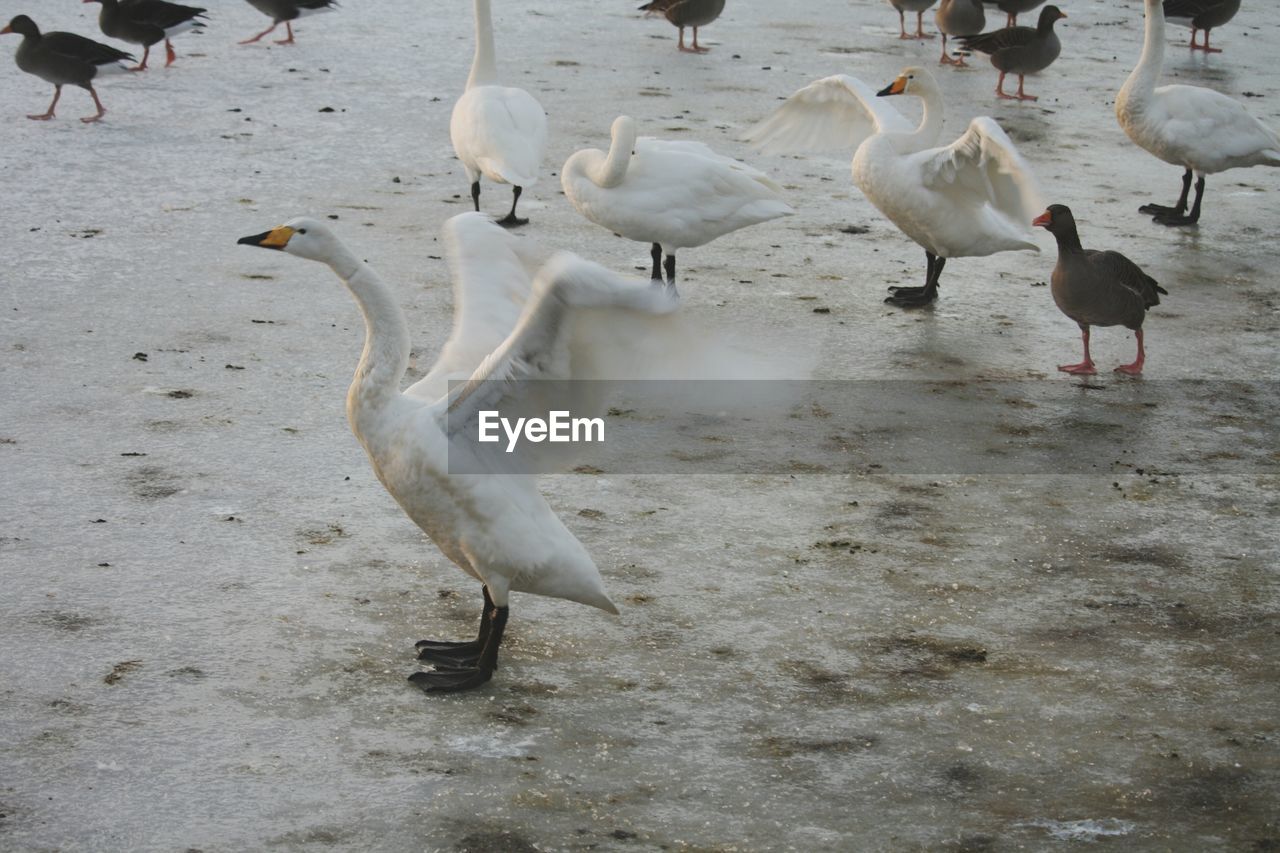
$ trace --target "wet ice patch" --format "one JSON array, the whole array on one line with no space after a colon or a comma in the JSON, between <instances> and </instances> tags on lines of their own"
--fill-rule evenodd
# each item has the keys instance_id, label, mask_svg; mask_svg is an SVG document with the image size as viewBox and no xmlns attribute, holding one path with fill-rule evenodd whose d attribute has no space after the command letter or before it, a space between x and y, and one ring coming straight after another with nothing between
<instances>
[{"instance_id":1,"label":"wet ice patch","mask_svg":"<svg viewBox=\"0 0 1280 853\"><path fill-rule=\"evenodd\" d=\"M1124 836L1136 829L1136 823L1115 819L1060 821L1040 819L1039 820L1024 822L1018 825L1044 829L1050 836L1059 841L1071 841L1094 842L1102 838Z\"/></svg>"},{"instance_id":2,"label":"wet ice patch","mask_svg":"<svg viewBox=\"0 0 1280 853\"><path fill-rule=\"evenodd\" d=\"M450 738L447 745L450 749L485 758L506 758L524 756L534 744L534 740L528 738L515 741L498 736L484 735L469 735Z\"/></svg>"}]
</instances>

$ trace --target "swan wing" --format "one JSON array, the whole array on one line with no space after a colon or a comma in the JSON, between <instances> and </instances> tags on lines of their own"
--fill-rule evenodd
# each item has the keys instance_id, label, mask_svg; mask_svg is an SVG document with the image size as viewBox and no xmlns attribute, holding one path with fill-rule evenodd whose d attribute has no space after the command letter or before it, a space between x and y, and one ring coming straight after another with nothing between
<instances>
[{"instance_id":1,"label":"swan wing","mask_svg":"<svg viewBox=\"0 0 1280 853\"><path fill-rule=\"evenodd\" d=\"M406 390L407 395L434 402L446 395L448 382L467 379L486 356L498 348L514 328L529 298L540 248L500 227L487 215L473 212L459 215L447 220L442 229L453 283L454 310L452 331L429 373Z\"/></svg>"},{"instance_id":2,"label":"swan wing","mask_svg":"<svg viewBox=\"0 0 1280 853\"><path fill-rule=\"evenodd\" d=\"M736 174L750 179L776 192L781 192L782 188L767 175L761 171L739 160L717 153L704 143L691 140L661 140L649 137L640 137L636 143L636 153L658 156L668 152L702 160L707 164L729 170Z\"/></svg>"},{"instance_id":3,"label":"swan wing","mask_svg":"<svg viewBox=\"0 0 1280 853\"><path fill-rule=\"evenodd\" d=\"M834 75L813 82L791 95L772 115L748 130L743 139L757 149L772 153L803 151L855 150L867 137L882 132L909 132L912 126L899 112L862 81L847 75Z\"/></svg>"},{"instance_id":4,"label":"swan wing","mask_svg":"<svg viewBox=\"0 0 1280 853\"><path fill-rule=\"evenodd\" d=\"M1149 106L1146 121L1159 129L1160 135L1189 150L1201 161L1219 161L1224 169L1237 161L1280 161L1280 140L1275 132L1255 117L1238 101L1217 91L1201 87L1174 84L1157 88Z\"/></svg>"},{"instance_id":5,"label":"swan wing","mask_svg":"<svg viewBox=\"0 0 1280 853\"><path fill-rule=\"evenodd\" d=\"M567 252L557 252L541 269L534 281L530 297L514 328L502 343L480 363L467 382L453 393L449 405L451 427L471 423L481 409L497 409L503 401L520 394L520 384L527 380L575 378L569 351L569 318L576 309L619 308L647 314L669 314L680 306L675 289L661 283L626 277Z\"/></svg>"},{"instance_id":6,"label":"swan wing","mask_svg":"<svg viewBox=\"0 0 1280 853\"><path fill-rule=\"evenodd\" d=\"M1030 234L1030 222L1043 207L1038 186L1030 167L1006 134L992 118L978 116L970 124L966 132L949 146L921 152L923 184L931 190L947 197L958 205L982 207L987 206L1019 226L1019 230Z\"/></svg>"}]
</instances>

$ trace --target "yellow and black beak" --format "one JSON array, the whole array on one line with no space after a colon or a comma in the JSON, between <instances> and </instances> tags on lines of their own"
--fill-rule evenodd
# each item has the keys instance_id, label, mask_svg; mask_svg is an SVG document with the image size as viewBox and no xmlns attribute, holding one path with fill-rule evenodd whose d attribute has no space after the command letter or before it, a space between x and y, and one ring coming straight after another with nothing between
<instances>
[{"instance_id":1,"label":"yellow and black beak","mask_svg":"<svg viewBox=\"0 0 1280 853\"><path fill-rule=\"evenodd\" d=\"M240 238L236 244L251 245L270 249L283 250L294 233L293 229L287 226L280 226L260 234Z\"/></svg>"},{"instance_id":2,"label":"yellow and black beak","mask_svg":"<svg viewBox=\"0 0 1280 853\"><path fill-rule=\"evenodd\" d=\"M898 76L893 82L883 89L877 92L877 96L882 96L900 95L905 91L907 84L907 78L903 76Z\"/></svg>"}]
</instances>

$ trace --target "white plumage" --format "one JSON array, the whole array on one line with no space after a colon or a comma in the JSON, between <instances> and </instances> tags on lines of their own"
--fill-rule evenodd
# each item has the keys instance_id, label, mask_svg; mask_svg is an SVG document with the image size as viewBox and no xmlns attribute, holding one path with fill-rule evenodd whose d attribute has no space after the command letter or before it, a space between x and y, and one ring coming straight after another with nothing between
<instances>
[{"instance_id":1,"label":"white plumage","mask_svg":"<svg viewBox=\"0 0 1280 853\"><path fill-rule=\"evenodd\" d=\"M984 116L973 119L965 133L949 146L935 147L942 130L942 96L933 77L923 68L908 68L878 95L912 94L924 101L924 116L914 130L906 119L860 80L843 74L820 79L793 94L774 114L747 133L746 140L768 152L856 148L852 163L853 181L873 205L926 251L930 270L923 288L897 288L887 301L910 308L935 299L938 273L948 257L984 256L1003 251L1038 248L1031 238L1030 222L1042 205L1031 169L996 122Z\"/></svg>"},{"instance_id":2,"label":"white plumage","mask_svg":"<svg viewBox=\"0 0 1280 853\"><path fill-rule=\"evenodd\" d=\"M347 397L347 416L381 483L451 561L485 585L487 621L499 610L504 624L510 591L563 598L616 613L592 559L546 503L533 476L450 475L449 452L459 452L453 425L471 421L476 407L493 408L519 397L521 379L578 379L580 363L591 361L589 348L608 338L574 334L573 315L581 308L625 309L650 315L674 312L679 302L673 289L619 275L568 253L556 253L530 280L531 253L485 216L468 212L445 223L445 234L454 277L456 306L454 329L430 375L403 392L399 388L408 364L410 341L406 320L386 284L318 221L298 218L268 233L241 240L328 264L351 291L366 321L366 344ZM461 690L486 682L495 663L501 628L491 644L483 628L475 644L419 644L433 647L435 655L424 652L424 659L445 660L463 669L417 674L411 677L426 690ZM592 311L591 324L607 326L612 311ZM447 394L447 379L470 378L464 386Z\"/></svg>"},{"instance_id":3,"label":"white plumage","mask_svg":"<svg viewBox=\"0 0 1280 853\"><path fill-rule=\"evenodd\" d=\"M513 185L513 204L510 212L499 224L510 226L523 224L528 221L516 218L516 207L523 188L536 183L544 153L547 133L545 112L537 100L524 89L496 85L495 51L489 0L474 0L476 48L465 91L453 108L450 124L450 133L453 146L467 173L475 208L479 211L480 179L482 175L492 181Z\"/></svg>"},{"instance_id":4,"label":"white plumage","mask_svg":"<svg viewBox=\"0 0 1280 853\"><path fill-rule=\"evenodd\" d=\"M1154 215L1157 222L1168 225L1194 224L1199 218L1204 187L1204 176L1229 169L1259 165L1280 166L1280 136L1249 113L1242 104L1223 94L1201 87L1182 85L1155 86L1161 76L1164 48L1164 15L1161 0L1146 0L1144 44L1140 59L1118 94L1115 106L1118 122L1131 140L1160 159L1186 169L1181 197L1175 206L1146 205L1140 210ZM1193 171L1197 175L1196 196L1189 214L1186 208Z\"/></svg>"},{"instance_id":5,"label":"white plumage","mask_svg":"<svg viewBox=\"0 0 1280 853\"><path fill-rule=\"evenodd\" d=\"M764 174L737 160L717 154L703 143L692 141L668 141L645 137L637 138L634 119L621 115L612 124L610 152L593 149L579 150L569 157L561 171L561 182L566 196L583 217L628 239L653 244L653 278L661 278L660 254L667 253L668 279L674 280L674 254L679 249L700 246L738 229L794 213L779 196L780 188Z\"/></svg>"}]
</instances>

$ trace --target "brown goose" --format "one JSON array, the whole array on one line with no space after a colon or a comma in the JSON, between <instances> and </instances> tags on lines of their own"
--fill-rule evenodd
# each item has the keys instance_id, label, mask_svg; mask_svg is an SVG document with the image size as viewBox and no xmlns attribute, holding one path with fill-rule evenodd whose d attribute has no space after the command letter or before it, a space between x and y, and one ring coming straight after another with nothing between
<instances>
[{"instance_id":1,"label":"brown goose","mask_svg":"<svg viewBox=\"0 0 1280 853\"><path fill-rule=\"evenodd\" d=\"M1041 71L1054 62L1061 52L1061 43L1054 29L1055 21L1068 17L1057 6L1050 5L1042 8L1036 28L1016 26L974 36L963 36L958 39L967 48L989 54L993 66L1000 71L996 92L998 98L1036 101L1038 97L1024 94L1024 75ZM1007 73L1016 73L1020 79L1016 96L1003 93L1003 83Z\"/></svg>"},{"instance_id":2,"label":"brown goose","mask_svg":"<svg viewBox=\"0 0 1280 853\"><path fill-rule=\"evenodd\" d=\"M925 34L922 27L923 13L934 5L938 0L889 0L890 5L898 12L900 19L900 40L906 40L913 39L918 40L934 38L933 34ZM905 12L915 12L917 16L917 29L914 35L909 34L905 28Z\"/></svg>"},{"instance_id":3,"label":"brown goose","mask_svg":"<svg viewBox=\"0 0 1280 853\"><path fill-rule=\"evenodd\" d=\"M130 71L146 70L151 46L163 40L166 51L165 67L172 65L177 56L169 40L180 33L193 29L201 29L206 25L198 18L205 18L205 9L181 5L160 0L83 0L84 3L100 3L99 25L104 35L144 47L144 56L139 64Z\"/></svg>"},{"instance_id":4,"label":"brown goose","mask_svg":"<svg viewBox=\"0 0 1280 853\"><path fill-rule=\"evenodd\" d=\"M275 44L294 44L294 37L291 22L300 17L331 10L337 6L336 0L247 0L254 8L273 19L272 26L252 37L239 42L239 44L247 44L256 42L276 29L281 22L286 24L287 35L285 39L275 40Z\"/></svg>"},{"instance_id":5,"label":"brown goose","mask_svg":"<svg viewBox=\"0 0 1280 853\"><path fill-rule=\"evenodd\" d=\"M942 0L935 14L935 22L942 35L942 48L940 64L947 64L959 67L968 67L962 53L954 60L947 54L947 37L976 35L981 33L985 26L985 12L981 0Z\"/></svg>"},{"instance_id":6,"label":"brown goose","mask_svg":"<svg viewBox=\"0 0 1280 853\"><path fill-rule=\"evenodd\" d=\"M1017 16L1033 9L1043 4L1046 0L982 0L988 5L993 5L1007 14L1006 27L1012 27L1017 25Z\"/></svg>"},{"instance_id":7,"label":"brown goose","mask_svg":"<svg viewBox=\"0 0 1280 853\"><path fill-rule=\"evenodd\" d=\"M672 24L679 28L678 50L686 52L704 53L710 49L699 46L697 39L699 28L715 21L721 14L725 5L725 0L652 0L637 9L646 12L647 16L662 15ZM684 41L684 30L687 26L693 29L692 47L686 47Z\"/></svg>"},{"instance_id":8,"label":"brown goose","mask_svg":"<svg viewBox=\"0 0 1280 853\"><path fill-rule=\"evenodd\" d=\"M1159 295L1168 293L1128 258L1117 252L1084 249L1080 242L1074 217L1067 206L1054 204L1033 221L1033 225L1044 227L1055 236L1058 246L1058 258L1051 277L1051 293L1059 309L1081 327L1085 359L1077 364L1059 365L1058 370L1073 374L1095 374L1096 369L1089 352L1090 326L1122 325L1135 331L1137 340L1137 357L1133 363L1116 367L1116 372L1132 375L1140 374L1145 361L1142 325L1148 308L1159 304Z\"/></svg>"},{"instance_id":9,"label":"brown goose","mask_svg":"<svg viewBox=\"0 0 1280 853\"><path fill-rule=\"evenodd\" d=\"M1185 22L1192 29L1190 49L1211 53L1222 52L1217 48L1210 48L1209 43L1210 31L1230 21L1239 10L1241 0L1164 0L1163 8L1166 18ZM1198 30L1204 30L1204 41L1203 45L1197 43L1196 37Z\"/></svg>"},{"instance_id":10,"label":"brown goose","mask_svg":"<svg viewBox=\"0 0 1280 853\"><path fill-rule=\"evenodd\" d=\"M15 62L21 70L39 77L55 86L55 95L46 113L27 117L34 120L48 120L55 117L55 110L63 85L76 85L89 91L97 108L97 115L81 118L82 122L88 123L100 120L106 112L91 82L103 67L124 69L123 62L136 60L134 56L112 47L72 33L62 32L41 33L33 20L24 15L17 15L1 30L0 34L16 33L22 35L23 39L15 54Z\"/></svg>"}]
</instances>

